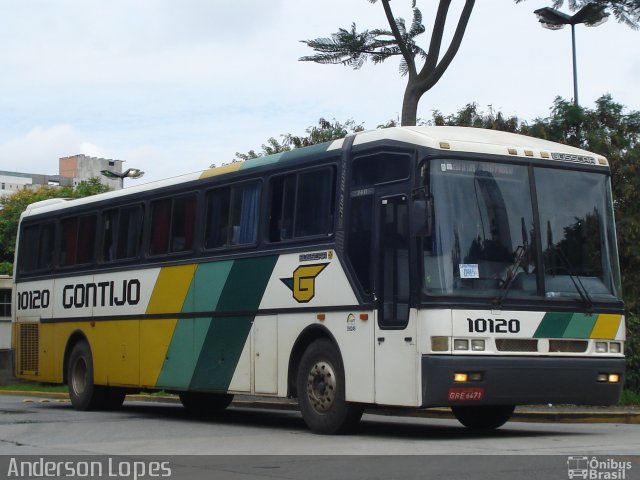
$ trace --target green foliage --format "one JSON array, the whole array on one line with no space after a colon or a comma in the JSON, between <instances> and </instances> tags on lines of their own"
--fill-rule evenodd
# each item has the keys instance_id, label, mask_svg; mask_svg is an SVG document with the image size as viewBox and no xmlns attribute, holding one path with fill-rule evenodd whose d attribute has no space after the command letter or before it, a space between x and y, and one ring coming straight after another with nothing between
<instances>
[{"instance_id":1,"label":"green foliage","mask_svg":"<svg viewBox=\"0 0 640 480\"><path fill-rule=\"evenodd\" d=\"M53 198L80 198L108 191L109 187L101 184L99 178L91 178L90 180L81 182L75 187L67 187L57 188L49 186L43 186L33 189L20 190L8 196L0 197L0 273L12 274L12 264L14 256L17 229L20 216L27 206L36 202Z\"/></svg>"},{"instance_id":2,"label":"green foliage","mask_svg":"<svg viewBox=\"0 0 640 480\"><path fill-rule=\"evenodd\" d=\"M636 393L637 396L640 396L640 315L628 315L626 318L627 332L627 340L625 346L625 352L627 363L625 384L628 389Z\"/></svg>"},{"instance_id":3,"label":"green foliage","mask_svg":"<svg viewBox=\"0 0 640 480\"><path fill-rule=\"evenodd\" d=\"M570 10L575 11L583 8L588 4L592 4L599 7L603 7L607 13L612 13L614 17L619 23L623 23L632 28L637 29L640 22L640 0L570 0L567 2ZM561 8L565 2L564 0L554 0L552 6L556 9ZM520 3L525 0L515 0L516 3Z\"/></svg>"},{"instance_id":4,"label":"green foliage","mask_svg":"<svg viewBox=\"0 0 640 480\"><path fill-rule=\"evenodd\" d=\"M234 161L242 161L291 150L293 148L300 148L343 138L348 134L364 130L363 125L357 123L350 119L342 123L334 119L330 121L320 117L317 125L310 126L305 131L307 136L295 136L290 133L280 135L282 142L280 142L273 137L268 138L267 143L261 146L262 150L259 152L252 150L246 153L242 153L236 152Z\"/></svg>"}]
</instances>

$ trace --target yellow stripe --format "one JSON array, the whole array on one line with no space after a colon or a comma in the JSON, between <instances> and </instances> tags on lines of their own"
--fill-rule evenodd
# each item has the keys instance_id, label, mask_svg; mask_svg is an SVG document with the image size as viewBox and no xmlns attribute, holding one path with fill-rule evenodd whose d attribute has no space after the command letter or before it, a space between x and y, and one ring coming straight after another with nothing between
<instances>
[{"instance_id":1,"label":"yellow stripe","mask_svg":"<svg viewBox=\"0 0 640 480\"><path fill-rule=\"evenodd\" d=\"M613 314L600 314L591 333L590 338L610 339L614 339L619 328L622 317L621 315Z\"/></svg>"},{"instance_id":2,"label":"yellow stripe","mask_svg":"<svg viewBox=\"0 0 640 480\"><path fill-rule=\"evenodd\" d=\"M243 163L244 162L234 162L229 164L221 166L222 167L213 168L206 170L201 174L200 179L206 178L210 177L238 171Z\"/></svg>"},{"instance_id":3,"label":"yellow stripe","mask_svg":"<svg viewBox=\"0 0 640 480\"><path fill-rule=\"evenodd\" d=\"M157 279L146 313L151 314L159 313L180 312L187 294L196 268L196 264L162 268Z\"/></svg>"},{"instance_id":4,"label":"yellow stripe","mask_svg":"<svg viewBox=\"0 0 640 480\"><path fill-rule=\"evenodd\" d=\"M155 386L168 350L178 319L154 319L140 322L140 385L151 387ZM187 295L196 269L196 265L183 265L185 266L166 267L161 269L152 294L147 310L147 314L181 312Z\"/></svg>"}]
</instances>

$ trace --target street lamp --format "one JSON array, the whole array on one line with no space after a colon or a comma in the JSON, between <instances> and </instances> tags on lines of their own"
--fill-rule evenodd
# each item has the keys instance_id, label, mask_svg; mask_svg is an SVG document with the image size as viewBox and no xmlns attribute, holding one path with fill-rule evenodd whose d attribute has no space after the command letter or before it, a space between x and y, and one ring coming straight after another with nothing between
<instances>
[{"instance_id":1,"label":"street lamp","mask_svg":"<svg viewBox=\"0 0 640 480\"><path fill-rule=\"evenodd\" d=\"M120 173L109 170L102 170L101 173L104 176L108 178L115 179L117 178L120 179L120 188L122 189L124 185L124 178L130 178L134 179L142 177L145 173L139 169L135 168L130 168L125 171L126 172Z\"/></svg>"},{"instance_id":2,"label":"street lamp","mask_svg":"<svg viewBox=\"0 0 640 480\"><path fill-rule=\"evenodd\" d=\"M579 10L575 15L571 16L549 7L542 8L534 11L534 13L543 27L552 30L558 30L564 28L565 25L570 25L572 34L573 72L574 96L574 105L578 105L577 71L576 60L575 25L582 23L589 27L593 27L598 26L607 21L608 14L605 10L605 7L597 5L593 3L589 3Z\"/></svg>"}]
</instances>

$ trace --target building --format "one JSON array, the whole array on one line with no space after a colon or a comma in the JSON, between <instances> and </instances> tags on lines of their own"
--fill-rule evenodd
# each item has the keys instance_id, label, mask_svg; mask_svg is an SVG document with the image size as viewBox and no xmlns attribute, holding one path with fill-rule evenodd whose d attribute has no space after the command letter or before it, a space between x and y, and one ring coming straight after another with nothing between
<instances>
[{"instance_id":1,"label":"building","mask_svg":"<svg viewBox=\"0 0 640 480\"><path fill-rule=\"evenodd\" d=\"M122 189L122 178L107 178L100 172L107 170L121 175L124 161L92 157L80 154L67 157L59 158L59 175L33 174L0 170L0 196L9 195L21 189L34 188L41 186L74 186L93 177L98 177L102 183L114 190Z\"/></svg>"},{"instance_id":2,"label":"building","mask_svg":"<svg viewBox=\"0 0 640 480\"><path fill-rule=\"evenodd\" d=\"M12 291L12 277L0 274L0 384L6 383L7 379L12 378L12 362L11 339L11 325Z\"/></svg>"}]
</instances>

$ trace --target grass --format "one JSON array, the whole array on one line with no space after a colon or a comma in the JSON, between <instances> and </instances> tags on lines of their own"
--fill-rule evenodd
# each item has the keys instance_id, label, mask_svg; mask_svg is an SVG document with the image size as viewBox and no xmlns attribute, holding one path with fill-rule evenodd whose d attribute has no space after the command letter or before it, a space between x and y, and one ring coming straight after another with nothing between
<instances>
[{"instance_id":1,"label":"grass","mask_svg":"<svg viewBox=\"0 0 640 480\"><path fill-rule=\"evenodd\" d=\"M640 393L630 390L623 390L623 392L620 400L619 405L628 406L640 406Z\"/></svg>"},{"instance_id":2,"label":"grass","mask_svg":"<svg viewBox=\"0 0 640 480\"><path fill-rule=\"evenodd\" d=\"M0 385L0 391L11 391L34 392L32 391L41 392L67 393L68 389L67 385L42 384L36 383L15 383L17 384Z\"/></svg>"},{"instance_id":3,"label":"grass","mask_svg":"<svg viewBox=\"0 0 640 480\"><path fill-rule=\"evenodd\" d=\"M25 383L17 383L5 385L0 385L0 392L5 391L30 392L61 393L68 393L68 385L49 384L31 383L23 382ZM160 391L144 391L138 392L143 395L156 396L165 396L170 394L162 390Z\"/></svg>"}]
</instances>

